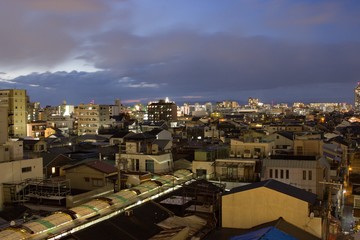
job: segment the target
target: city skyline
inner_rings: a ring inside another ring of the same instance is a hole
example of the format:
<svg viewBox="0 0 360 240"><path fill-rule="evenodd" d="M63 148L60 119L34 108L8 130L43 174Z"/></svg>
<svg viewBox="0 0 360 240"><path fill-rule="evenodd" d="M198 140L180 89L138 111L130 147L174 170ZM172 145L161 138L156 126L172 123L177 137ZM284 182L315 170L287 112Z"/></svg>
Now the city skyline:
<svg viewBox="0 0 360 240"><path fill-rule="evenodd" d="M59 105L65 100L70 104L88 103L93 100L100 104L112 103L118 97L125 104L158 100L167 97L176 102L199 102L229 100L246 102L248 97L259 98L263 103L298 102L341 102L354 103L354 89L360 78L360 64L357 59L360 52L360 34L357 30L360 20L356 15L360 9L360 3L353 1L198 1L147 1L135 0L113 1L87 0L69 1L15 0L0 4L0 27L3 36L0 40L0 75L1 89L11 88L26 89L32 101L39 101L43 105Z"/></svg>

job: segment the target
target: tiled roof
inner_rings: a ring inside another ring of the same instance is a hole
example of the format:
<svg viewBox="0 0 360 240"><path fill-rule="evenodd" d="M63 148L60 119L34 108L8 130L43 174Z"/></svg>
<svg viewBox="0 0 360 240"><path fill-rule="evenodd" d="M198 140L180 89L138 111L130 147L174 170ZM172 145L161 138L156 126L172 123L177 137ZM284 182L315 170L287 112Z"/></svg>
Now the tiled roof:
<svg viewBox="0 0 360 240"><path fill-rule="evenodd" d="M89 167L104 173L107 174L117 172L117 168L114 166L104 161L98 160L87 159L85 160L84 160L66 168L64 170L69 169L83 165L85 165Z"/></svg>
<svg viewBox="0 0 360 240"><path fill-rule="evenodd" d="M281 131L277 132L277 133L282 136L291 140L294 140L294 133L292 132L284 131Z"/></svg>
<svg viewBox="0 0 360 240"><path fill-rule="evenodd" d="M223 195L236 194L236 193L254 189L262 187L265 187L293 197L307 202L313 205L316 201L317 195L313 193L307 191L279 181L272 179L254 183L234 188L230 191L223 194Z"/></svg>
<svg viewBox="0 0 360 240"><path fill-rule="evenodd" d="M159 134L161 132L165 130L160 128L159 128L155 128L151 130L146 132L147 133L148 133L155 136Z"/></svg>
<svg viewBox="0 0 360 240"><path fill-rule="evenodd" d="M117 168L114 166L104 162L105 161L95 160L97 161L93 161L86 163L86 165L101 172L108 174L112 173L117 172Z"/></svg>
<svg viewBox="0 0 360 240"><path fill-rule="evenodd" d="M144 132L146 133L140 133L128 136L125 137L126 140L140 140L151 139L155 139L155 136L151 134Z"/></svg>
<svg viewBox="0 0 360 240"><path fill-rule="evenodd" d="M111 138L123 138L128 135L132 135L135 133L128 131L120 131L122 132L117 132L117 133L111 136Z"/></svg>

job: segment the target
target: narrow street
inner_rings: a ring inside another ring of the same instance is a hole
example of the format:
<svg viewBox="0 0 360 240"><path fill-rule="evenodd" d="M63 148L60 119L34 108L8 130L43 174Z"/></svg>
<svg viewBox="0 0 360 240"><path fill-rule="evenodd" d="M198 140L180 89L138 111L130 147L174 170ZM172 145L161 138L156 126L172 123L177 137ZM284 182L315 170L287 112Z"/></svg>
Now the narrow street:
<svg viewBox="0 0 360 240"><path fill-rule="evenodd" d="M360 232L354 232L354 231L353 227L355 223L355 219L353 215L354 197L352 194L352 190L351 186L347 186L345 187L346 191L344 194L344 199L342 207L342 214L341 218L342 234L337 239L341 240L345 239L349 239L360 240Z"/></svg>

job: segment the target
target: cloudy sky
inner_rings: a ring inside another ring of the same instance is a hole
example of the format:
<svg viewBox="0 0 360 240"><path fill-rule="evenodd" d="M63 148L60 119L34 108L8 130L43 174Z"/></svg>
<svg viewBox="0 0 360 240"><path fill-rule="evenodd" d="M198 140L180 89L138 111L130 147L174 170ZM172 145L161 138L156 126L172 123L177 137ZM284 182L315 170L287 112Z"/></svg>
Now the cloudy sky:
<svg viewBox="0 0 360 240"><path fill-rule="evenodd" d="M356 0L295 1L291 0L195 0L0 0L0 88L10 88L27 89L31 101L40 101L42 106L61 104L64 99L70 104L88 103L93 100L100 104L111 104L117 98L129 105L138 101L145 103L167 97L177 103L234 100L245 103L249 97L255 97L266 103L291 102L344 102L353 103L353 90L360 78L360 2Z"/></svg>

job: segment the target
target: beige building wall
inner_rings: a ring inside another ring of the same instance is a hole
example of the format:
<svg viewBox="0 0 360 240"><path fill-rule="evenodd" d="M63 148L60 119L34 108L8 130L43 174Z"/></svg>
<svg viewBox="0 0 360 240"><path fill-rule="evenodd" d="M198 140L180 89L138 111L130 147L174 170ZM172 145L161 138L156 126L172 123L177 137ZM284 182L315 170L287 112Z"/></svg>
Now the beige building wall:
<svg viewBox="0 0 360 240"><path fill-rule="evenodd" d="M294 142L294 151L295 155L315 156L319 156L322 152L322 140L318 139L295 139Z"/></svg>
<svg viewBox="0 0 360 240"><path fill-rule="evenodd" d="M7 141L6 144L8 147L9 148L10 160L19 160L23 159L23 142L21 141Z"/></svg>
<svg viewBox="0 0 360 240"><path fill-rule="evenodd" d="M93 104L81 104L75 109L75 113L77 118L78 135L91 134L97 134L100 126L100 112L99 107L101 105Z"/></svg>
<svg viewBox="0 0 360 240"><path fill-rule="evenodd" d="M10 155L9 146L4 144L5 145L0 145L0 162L5 162L10 161Z"/></svg>
<svg viewBox="0 0 360 240"><path fill-rule="evenodd" d="M27 121L27 99L26 90L16 89L4 89L0 91L0 106L8 108L8 127L9 133L8 131L10 137L25 137L27 133L27 125L26 127Z"/></svg>
<svg viewBox="0 0 360 240"><path fill-rule="evenodd" d="M265 187L261 187L246 191L222 196L222 227L229 228L250 228L267 222L277 220L280 216L288 222L320 238L322 230L321 223L321 218L310 218L309 207L307 202L298 199L290 196L270 189Z"/></svg>
<svg viewBox="0 0 360 240"><path fill-rule="evenodd" d="M81 166L74 167L67 169L65 169L65 177L70 180L71 188L78 189L88 190L92 190L97 189L101 187L109 186L112 184L111 182L106 180L106 178L107 174L101 172L91 168L85 165L79 165Z"/></svg>
<svg viewBox="0 0 360 240"><path fill-rule="evenodd" d="M170 153L158 154L154 155L138 154L130 154L126 153L128 154L121 154L121 158L127 160L127 164L126 166L128 170L131 170L140 171L144 172L148 170L146 166L146 160L152 160L154 164L154 173L167 173L172 171L173 169L173 163L172 154ZM137 170L136 167L136 163L138 159L139 165L139 169ZM119 157L118 155L117 158Z"/></svg>
<svg viewBox="0 0 360 240"><path fill-rule="evenodd" d="M202 161L198 160L196 161L192 161L192 172L196 174L199 177L204 177L207 179L209 179L215 176L213 163L215 162L211 161ZM205 171L204 170L206 171L206 175L204 176L199 176L200 171L201 173Z"/></svg>
<svg viewBox="0 0 360 240"><path fill-rule="evenodd" d="M14 161L0 163L0 205L1 209L3 207L4 199L3 183L18 183L26 179L31 178L43 178L43 158L33 158L35 159L30 159Z"/></svg>
<svg viewBox="0 0 360 240"><path fill-rule="evenodd" d="M0 145L5 143L8 139L8 108L4 106L0 106Z"/></svg>
<svg viewBox="0 0 360 240"><path fill-rule="evenodd" d="M230 157L236 157L251 158L268 157L271 152L274 145L274 141L268 142L244 142L240 140L235 139L231 139L230 144Z"/></svg>

